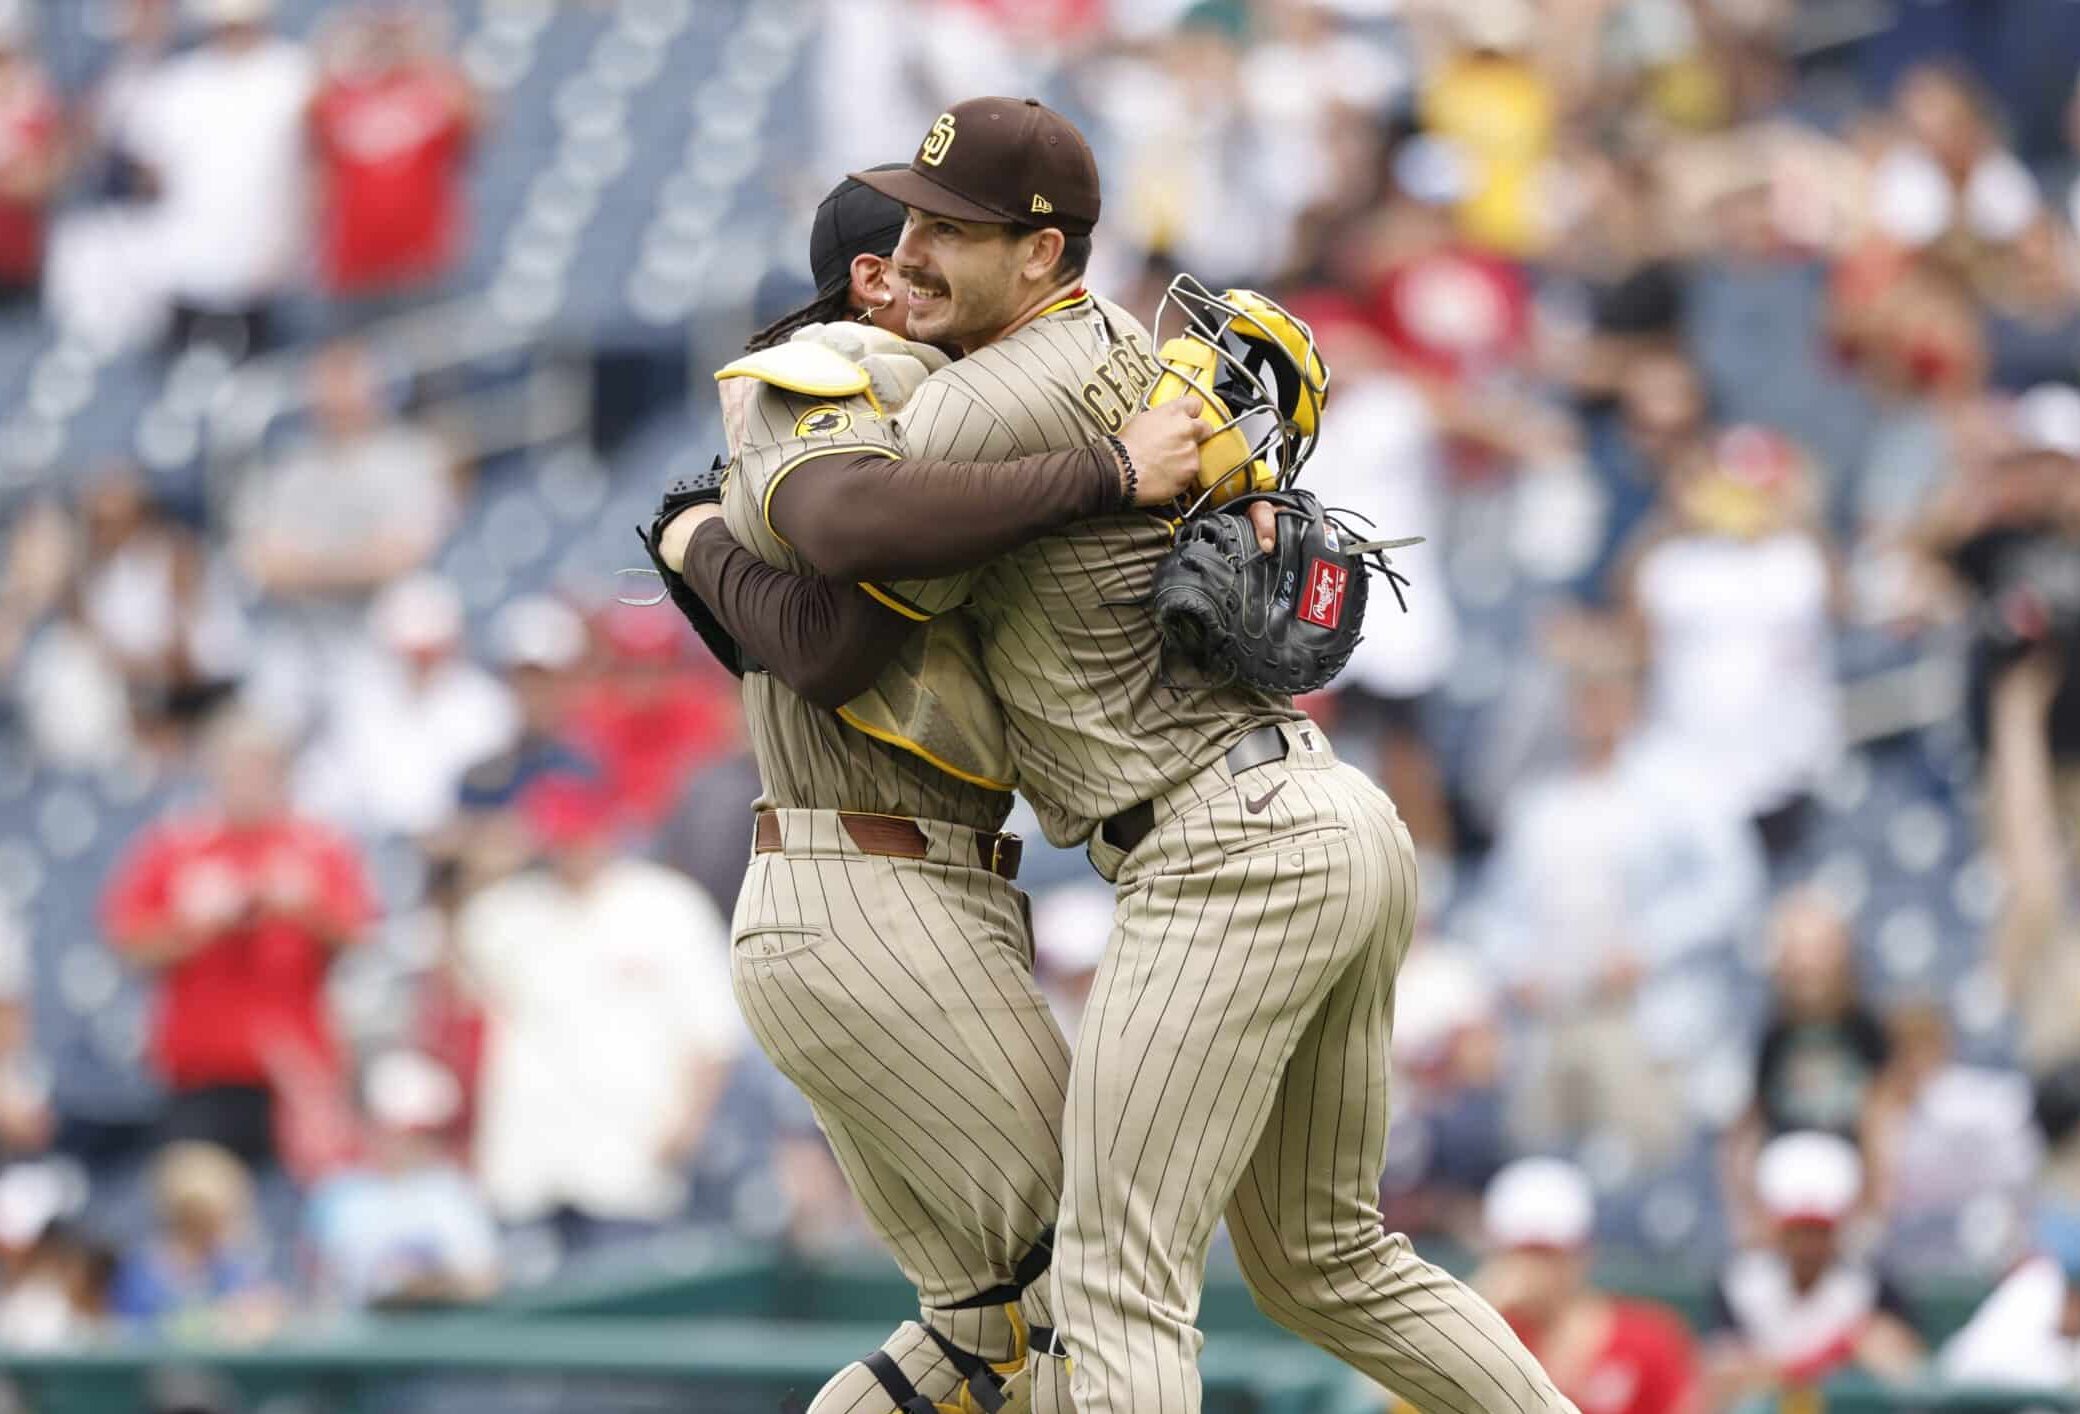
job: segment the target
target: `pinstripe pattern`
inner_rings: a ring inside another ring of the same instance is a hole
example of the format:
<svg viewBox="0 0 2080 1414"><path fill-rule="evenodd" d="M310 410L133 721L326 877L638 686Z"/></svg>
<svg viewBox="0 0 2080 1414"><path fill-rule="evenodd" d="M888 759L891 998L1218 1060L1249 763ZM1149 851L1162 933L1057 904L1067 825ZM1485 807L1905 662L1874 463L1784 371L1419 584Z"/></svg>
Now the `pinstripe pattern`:
<svg viewBox="0 0 2080 1414"><path fill-rule="evenodd" d="M1165 522L1145 513L1085 520L1009 554L976 574L888 586L906 600L937 614L968 603L981 638L984 670L999 699L1022 792L1032 801L1050 841L1079 845L1101 819L1146 799L1216 759L1239 733L1260 722L1297 717L1286 700L1236 687L1215 687L1181 661L1165 664L1154 618L1138 606L1173 538ZM1033 322L927 378L898 420L911 456L993 461L1085 445L1104 436L1152 379L1148 334L1130 313L1095 296Z"/></svg>
<svg viewBox="0 0 2080 1414"><path fill-rule="evenodd" d="M963 607L975 620L1023 790L1056 844L1088 841L1094 864L1120 888L1113 932L1079 1034L1064 1128L1067 1185L1053 1271L1077 1406L1086 1414L1196 1414L1200 1404L1195 1318L1210 1235L1225 1211L1257 1299L1279 1321L1435 1414L1571 1410L1489 1306L1382 1232L1375 1198L1388 1127L1387 1058L1394 976L1412 934L1416 885L1408 836L1386 796L1334 757L1288 700L1206 681L1163 656L1155 620L1139 603L1172 539L1160 520L1135 514L1082 522L1009 554L977 574L883 588L932 614ZM929 378L899 420L912 455L983 460L1083 444L1110 430L1150 377L1147 332L1119 307L1092 298L1045 315ZM1293 754L1231 781L1222 759L1233 741L1265 722L1285 722ZM1147 800L1157 826L1126 861L1094 834L1103 819Z"/></svg>
<svg viewBox="0 0 2080 1414"><path fill-rule="evenodd" d="M957 779L910 751L872 739L760 673L745 679L746 721L764 786L763 804L807 808L847 809L917 816L995 830L1008 814L1010 795ZM979 656L970 623L953 616L912 637L903 656L884 673L884 685L847 706L872 724L930 748L936 756L983 778L1005 782L1011 779L1001 716L980 677ZM896 448L894 429L862 398L832 401L797 395L739 378L723 386L739 388L733 425L741 428L724 498L725 522L738 541L767 562L804 574L815 571L768 526L762 507L777 477L817 450L860 446ZM840 408L848 425L827 437L797 436L795 428L818 408Z"/></svg>
<svg viewBox="0 0 2080 1414"><path fill-rule="evenodd" d="M768 806L778 808L783 852L754 855L733 923L732 982L747 1023L772 1061L806 1095L867 1218L919 1292L920 1318L959 1347L1007 1364L1024 1354L1007 1309L952 1310L952 1304L1011 1280L1018 1261L1055 1219L1060 1193L1060 1125L1068 1067L1068 1047L1031 978L1032 940L1023 894L977 865L975 831L1001 827L1010 795L966 783L815 708L765 673L744 679L744 711ZM1007 774L1000 719L981 680L970 624L954 615L913 636L910 655L885 673L880 701L848 704L973 765ZM769 562L804 572L810 568L765 524L765 495L806 449L894 439L862 399L839 403L851 423L819 441L794 432L821 403L740 379L724 385L737 450L724 496L725 518L737 539ZM837 809L917 817L930 856L921 862L863 855L837 823ZM904 1324L882 1345L923 1396L951 1404L962 1378L917 1323ZM888 1414L891 1398L861 1365L841 1370L810 1405L810 1414ZM1026 1325L1052 1325L1050 1290L1040 1282L1019 1303ZM1067 1390L1059 1375L1033 1392L1038 1414L1067 1411Z"/></svg>
<svg viewBox="0 0 2080 1414"><path fill-rule="evenodd" d="M754 855L733 924L733 983L748 1025L774 1064L808 1096L868 1219L918 1290L923 1318L960 1345L1000 1362L1021 1354L1005 1310L953 1311L951 1305L1004 1280L1055 1217L1060 1191L1060 1125L1068 1068L1067 1046L1031 976L1032 946L1024 898L1013 885L972 865L975 837L962 827L923 820L933 857L919 862L863 855L829 811L779 810L783 853ZM1028 1324L1051 1324L1049 1293L1036 1286L1022 1303ZM827 1391L835 1400L858 1381L849 1371Z"/></svg>
<svg viewBox="0 0 2080 1414"><path fill-rule="evenodd" d="M1248 1282L1266 1314L1434 1414L1512 1414L1571 1409L1490 1306L1383 1231L1374 1195L1385 1154L1393 978L1412 936L1416 885L1409 837L1387 798L1360 773L1335 761L1318 727L1289 727L1290 757L1231 779L1223 764L1193 776L1156 799L1156 829L1128 856L1094 841L1093 860L1120 889L1113 939L1095 982L1075 1056L1065 1142L1067 1185L1055 1270L1078 1407L1086 1413L1181 1414L1199 1409L1196 1314L1208 1243L1225 1214Z"/></svg>

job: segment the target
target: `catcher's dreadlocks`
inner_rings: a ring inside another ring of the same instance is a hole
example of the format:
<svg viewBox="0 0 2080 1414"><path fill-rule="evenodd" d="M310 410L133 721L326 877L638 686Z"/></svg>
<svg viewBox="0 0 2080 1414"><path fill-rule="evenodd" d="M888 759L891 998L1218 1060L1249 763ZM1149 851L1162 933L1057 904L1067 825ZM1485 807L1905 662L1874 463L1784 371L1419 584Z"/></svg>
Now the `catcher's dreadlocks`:
<svg viewBox="0 0 2080 1414"><path fill-rule="evenodd" d="M843 321L853 317L850 301L850 284L828 294L820 295L809 303L782 316L753 334L744 347L747 352L754 352L786 342L795 332L810 325Z"/></svg>

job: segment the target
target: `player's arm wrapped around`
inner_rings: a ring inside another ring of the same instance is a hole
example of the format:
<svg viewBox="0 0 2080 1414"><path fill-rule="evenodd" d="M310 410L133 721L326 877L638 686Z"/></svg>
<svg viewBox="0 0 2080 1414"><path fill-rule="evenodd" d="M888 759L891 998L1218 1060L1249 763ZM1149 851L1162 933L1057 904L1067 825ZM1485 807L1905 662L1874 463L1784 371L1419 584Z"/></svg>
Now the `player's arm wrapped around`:
<svg viewBox="0 0 2080 1414"><path fill-rule="evenodd" d="M679 476L666 489L649 528L638 527L637 532L657 574L662 578L671 602L695 630L719 663L735 676L742 677L747 667L746 654L704 601L666 561L660 548L665 527L681 512L698 505L720 505L722 497L725 469L719 458L708 469Z"/></svg>
<svg viewBox="0 0 2080 1414"><path fill-rule="evenodd" d="M1402 581L1381 552L1403 542L1361 541L1308 491L1291 489L1241 496L1186 519L1178 528L1176 544L1155 571L1149 601L1168 646L1206 671L1282 695L1310 692L1325 686L1346 665L1361 636L1371 570L1383 572L1399 598ZM1254 504L1269 505L1276 514L1276 549L1262 552L1247 510Z"/></svg>

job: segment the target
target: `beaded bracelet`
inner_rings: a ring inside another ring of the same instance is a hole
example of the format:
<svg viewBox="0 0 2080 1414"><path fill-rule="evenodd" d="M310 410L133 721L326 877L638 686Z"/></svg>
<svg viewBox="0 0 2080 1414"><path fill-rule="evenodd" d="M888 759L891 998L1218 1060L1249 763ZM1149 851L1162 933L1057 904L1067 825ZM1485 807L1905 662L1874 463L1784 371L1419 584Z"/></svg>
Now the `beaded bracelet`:
<svg viewBox="0 0 2080 1414"><path fill-rule="evenodd" d="M1123 509L1132 509L1136 504L1138 489L1138 474L1121 438L1116 435L1108 434L1105 439L1116 456L1124 474L1121 504Z"/></svg>

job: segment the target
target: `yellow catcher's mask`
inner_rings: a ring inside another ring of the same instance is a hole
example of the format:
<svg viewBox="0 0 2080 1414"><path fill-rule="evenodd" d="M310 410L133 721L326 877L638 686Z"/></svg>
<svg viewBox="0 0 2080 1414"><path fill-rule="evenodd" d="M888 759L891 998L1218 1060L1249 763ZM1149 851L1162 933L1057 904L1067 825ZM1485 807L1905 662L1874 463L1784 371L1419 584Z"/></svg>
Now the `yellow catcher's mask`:
<svg viewBox="0 0 2080 1414"><path fill-rule="evenodd" d="M1314 448L1330 375L1307 325L1263 294L1235 288L1216 295L1187 273L1170 283L1153 321L1162 373L1146 397L1151 407L1195 391L1206 405L1202 417L1214 431L1201 448L1200 494L1191 510L1217 505L1244 493L1273 490L1290 482Z"/></svg>

